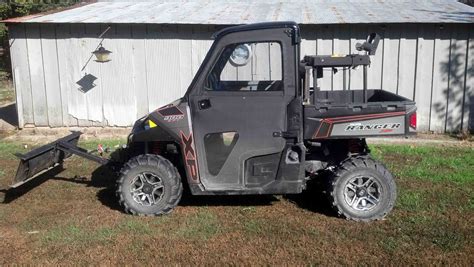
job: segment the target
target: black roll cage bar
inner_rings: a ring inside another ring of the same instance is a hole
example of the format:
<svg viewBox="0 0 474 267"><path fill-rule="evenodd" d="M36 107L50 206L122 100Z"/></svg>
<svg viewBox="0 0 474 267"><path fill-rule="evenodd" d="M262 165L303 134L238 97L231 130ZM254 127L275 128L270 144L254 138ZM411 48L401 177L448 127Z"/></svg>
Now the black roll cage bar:
<svg viewBox="0 0 474 267"><path fill-rule="evenodd" d="M303 60L301 62L301 69L304 69L304 73L300 74L304 77L303 104L307 105L310 104L310 83L309 81L312 70L313 74L314 94L315 96L321 89L317 84L317 80L323 77L323 69L328 68L332 69L334 73L337 72L337 68L342 68L343 72L343 90L346 90L346 72L349 67L353 69L362 66L363 68L363 95L364 103L367 103L367 67L371 64L370 57L371 55L375 55L380 39L379 35L375 33L371 33L364 43L357 43L355 48L359 51L365 51L365 54L350 54L345 56L325 55L304 56Z"/></svg>

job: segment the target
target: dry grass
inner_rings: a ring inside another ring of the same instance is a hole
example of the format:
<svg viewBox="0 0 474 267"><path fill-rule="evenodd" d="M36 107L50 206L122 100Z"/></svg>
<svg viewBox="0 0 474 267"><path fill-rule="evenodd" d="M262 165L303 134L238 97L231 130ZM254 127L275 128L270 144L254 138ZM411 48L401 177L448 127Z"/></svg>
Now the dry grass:
<svg viewBox="0 0 474 267"><path fill-rule="evenodd" d="M13 86L11 80L7 78L7 74L4 70L0 70L0 106L2 106L6 104L11 103L15 101L15 94Z"/></svg>
<svg viewBox="0 0 474 267"><path fill-rule="evenodd" d="M472 266L474 262L474 199L473 195L474 183L473 148L378 146L374 147L374 154L385 161L397 176L399 198L395 209L386 220L372 223L354 223L337 218L327 211L327 203L314 191L298 196L286 197L278 196L194 197L186 195L175 211L168 216L153 218L134 217L122 213L117 206L112 187L113 179L106 170L93 163L77 158L68 159L62 172L48 175L36 181L40 186L25 189L22 195L7 204L0 204L0 265L15 263L20 264L149 264L156 263L189 265L193 264L272 265L378 265L382 264L411 265L459 265ZM22 150L22 144L0 142L1 155L0 186L6 186L14 173L17 162L9 153Z"/></svg>

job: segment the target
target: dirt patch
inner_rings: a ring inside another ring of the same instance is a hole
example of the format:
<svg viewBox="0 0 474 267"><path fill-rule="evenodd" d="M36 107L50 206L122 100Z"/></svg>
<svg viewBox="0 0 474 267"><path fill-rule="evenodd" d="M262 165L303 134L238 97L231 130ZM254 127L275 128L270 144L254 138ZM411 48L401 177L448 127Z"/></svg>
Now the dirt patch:
<svg viewBox="0 0 474 267"><path fill-rule="evenodd" d="M59 128L40 127L36 127L34 128L25 128L18 131L10 132L4 138L4 140L9 141L21 142L37 144L42 143L51 142L68 135L73 131L79 131L83 133L80 140L114 139L126 139L131 130L130 127L63 127Z"/></svg>

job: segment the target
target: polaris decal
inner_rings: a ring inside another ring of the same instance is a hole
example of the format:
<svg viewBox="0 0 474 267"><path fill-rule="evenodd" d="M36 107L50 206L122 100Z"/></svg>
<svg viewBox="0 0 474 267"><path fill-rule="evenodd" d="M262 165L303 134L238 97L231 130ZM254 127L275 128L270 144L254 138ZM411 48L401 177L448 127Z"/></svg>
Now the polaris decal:
<svg viewBox="0 0 474 267"><path fill-rule="evenodd" d="M390 130L397 129L401 127L401 123L394 123L374 124L366 124L358 123L354 123L346 126L345 131L349 131L372 130L384 130L383 132L391 132L386 130Z"/></svg>
<svg viewBox="0 0 474 267"><path fill-rule="evenodd" d="M175 122L180 120L184 118L184 114L183 113L180 109L175 106L166 106L164 107L159 109L158 112L162 117L163 115L163 120L167 122Z"/></svg>

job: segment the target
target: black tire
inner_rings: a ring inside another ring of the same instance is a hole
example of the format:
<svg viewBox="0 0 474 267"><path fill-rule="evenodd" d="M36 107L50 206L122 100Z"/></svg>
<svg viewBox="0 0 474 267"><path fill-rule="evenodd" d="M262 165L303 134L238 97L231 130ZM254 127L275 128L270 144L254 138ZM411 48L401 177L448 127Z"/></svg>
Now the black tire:
<svg viewBox="0 0 474 267"><path fill-rule="evenodd" d="M383 219L393 208L397 195L396 185L392 174L387 170L383 164L374 160L367 156L352 157L342 162L336 168L330 178L328 192L330 202L338 215L349 220L360 221L370 221Z"/></svg>
<svg viewBox="0 0 474 267"><path fill-rule="evenodd" d="M155 216L170 213L177 205L181 199L183 188L179 173L170 161L158 155L145 154L137 156L129 160L123 167L120 172L120 176L117 183L117 189L116 193L119 200L120 205L124 208L125 212L135 215ZM150 200L147 196L153 199L153 201L146 202L136 193L137 190L135 182L139 183L144 180L147 181L152 178L145 177L153 177L159 186L152 186L152 184L142 182L141 196L145 195L143 199ZM145 184L147 185L148 194L145 194ZM160 196L158 200L154 197L158 194Z"/></svg>

